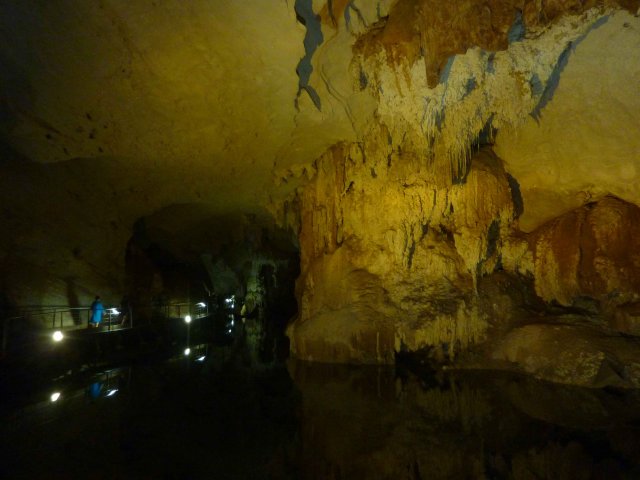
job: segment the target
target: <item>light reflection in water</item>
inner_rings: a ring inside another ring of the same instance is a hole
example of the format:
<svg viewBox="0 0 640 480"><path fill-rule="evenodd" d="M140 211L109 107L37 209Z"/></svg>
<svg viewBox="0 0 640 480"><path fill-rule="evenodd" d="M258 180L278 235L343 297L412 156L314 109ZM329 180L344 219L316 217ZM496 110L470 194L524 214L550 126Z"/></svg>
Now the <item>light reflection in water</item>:
<svg viewBox="0 0 640 480"><path fill-rule="evenodd" d="M48 406L22 415L23 424L10 435L4 435L7 451L20 459L19 442L11 442L21 432L33 443L25 444L25 452L59 451L60 446L75 445L77 432L86 432L107 462L125 470L110 473L115 477L143 465L146 476L161 477L177 465L190 465L207 478L371 478L556 478L560 479L591 478L606 474L606 478L640 478L640 402L638 392L610 392L563 387L514 376L485 372L420 374L393 368L330 366L291 362L288 372L281 368L250 369L216 365L216 352L205 345L190 345L191 356L186 360L179 348L171 361L101 372L40 393L39 402ZM41 400L52 391L62 394L56 407Z"/></svg>

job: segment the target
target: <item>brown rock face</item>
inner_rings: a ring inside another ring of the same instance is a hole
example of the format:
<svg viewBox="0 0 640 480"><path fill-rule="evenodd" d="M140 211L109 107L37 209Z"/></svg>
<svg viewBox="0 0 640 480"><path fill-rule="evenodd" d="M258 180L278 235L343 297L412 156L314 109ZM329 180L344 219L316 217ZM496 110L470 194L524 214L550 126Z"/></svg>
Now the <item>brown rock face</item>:
<svg viewBox="0 0 640 480"><path fill-rule="evenodd" d="M620 332L636 336L640 336L640 302L632 302L620 306L615 309L613 315L610 320L611 327Z"/></svg>
<svg viewBox="0 0 640 480"><path fill-rule="evenodd" d="M631 388L639 384L640 351L635 341L612 336L603 319L610 318L610 326L624 333L637 334L637 298L640 288L639 234L640 208L610 195L552 220L527 236L518 230L517 218L522 209L517 182L506 174L499 159L487 148L472 157L467 174L451 184L442 183L411 154L396 152L373 134L366 143L336 147L315 163L315 176L299 194L300 220L301 274L297 283L299 317L289 328L293 356L308 360L344 363L391 363L396 352L422 352L439 361L469 358L470 351L485 352L490 362L498 361L498 368L513 368L551 381L592 387L611 385ZM584 328L583 317L549 314L553 303L568 307L590 308L598 318L598 328ZM533 311L537 317L548 315L546 324L530 325ZM529 293L529 281L540 298Z"/></svg>
<svg viewBox="0 0 640 480"><path fill-rule="evenodd" d="M640 290L640 207L611 196L596 202L590 203L549 222L532 233L529 240L534 256L534 275L536 279L536 292L547 301L554 300L563 305L571 305L580 295L620 304L635 298Z"/></svg>
<svg viewBox="0 0 640 480"><path fill-rule="evenodd" d="M516 214L511 186L498 158L488 149L474 157L471 167L463 181L447 186L438 185L429 172L421 169L419 160L408 157L396 158L397 153L389 152L388 159L373 136L365 145L338 146L316 163L316 176L300 195L300 218L301 275L298 280L299 318L289 329L294 355L309 360L376 363L393 361L394 351L442 348L450 353L480 341L485 335L487 321L478 311L472 292L477 278L494 270L500 264L502 232L507 232Z"/></svg>
<svg viewBox="0 0 640 480"><path fill-rule="evenodd" d="M366 55L373 53L376 49L381 48L386 52L388 60L395 65L412 65L419 57L423 55L430 87L437 85L443 67L448 57L455 54L464 52L472 46L477 45L489 50L496 50L505 48L507 44L507 32L515 17L517 1L494 0L481 2L439 2L435 0L400 0L393 7L388 17L359 40L355 48Z"/></svg>
<svg viewBox="0 0 640 480"><path fill-rule="evenodd" d="M520 14L525 27L541 27L549 24L565 13L577 14L603 4L595 0L557 0L553 1L527 0L496 0L443 2L436 0L399 0L393 7L388 16L358 40L354 48L367 56L384 49L388 61L395 66L410 66L423 56L429 86L433 88L437 85L448 58L454 55L466 52L470 48L476 46L489 51L504 50L508 45L508 33ZM640 2L633 0L603 2L608 6L619 5L634 13Z"/></svg>

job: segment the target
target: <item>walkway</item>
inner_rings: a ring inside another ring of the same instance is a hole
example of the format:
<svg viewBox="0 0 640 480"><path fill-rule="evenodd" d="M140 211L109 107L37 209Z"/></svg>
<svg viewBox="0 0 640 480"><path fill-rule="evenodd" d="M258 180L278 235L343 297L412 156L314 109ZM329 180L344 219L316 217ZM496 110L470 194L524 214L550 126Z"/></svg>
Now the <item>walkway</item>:
<svg viewBox="0 0 640 480"><path fill-rule="evenodd" d="M90 312L89 307L76 307L49 305L26 306L16 308L17 315L1 319L2 327L0 331L1 337L1 353L6 352L16 331L21 329L27 321L29 325L29 330L34 330L39 333L46 332L55 340L69 334L77 335L87 333L107 333L133 329L150 323L152 317L159 315L169 319L188 318L189 322L205 317L209 314L209 307L203 302L194 303L178 302L159 306L151 305L131 309L127 312L121 312L118 307L106 306L100 327L89 327L88 321Z"/></svg>

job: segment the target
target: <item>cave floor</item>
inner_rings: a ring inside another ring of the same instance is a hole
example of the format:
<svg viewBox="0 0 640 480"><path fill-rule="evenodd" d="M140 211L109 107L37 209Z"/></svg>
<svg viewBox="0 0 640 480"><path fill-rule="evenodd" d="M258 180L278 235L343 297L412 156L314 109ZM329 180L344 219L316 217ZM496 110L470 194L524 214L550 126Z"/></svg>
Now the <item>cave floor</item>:
<svg viewBox="0 0 640 480"><path fill-rule="evenodd" d="M288 365L249 368L229 355L231 350L200 345L169 359L148 359L115 368L64 376L41 385L18 403L5 401L13 394L6 390L0 408L0 478L298 478L327 479L366 478L640 478L640 393L636 391L612 391L561 386L509 374L492 372L418 372L399 367L363 367L311 364L291 361ZM50 399L54 392L61 393L55 402Z"/></svg>

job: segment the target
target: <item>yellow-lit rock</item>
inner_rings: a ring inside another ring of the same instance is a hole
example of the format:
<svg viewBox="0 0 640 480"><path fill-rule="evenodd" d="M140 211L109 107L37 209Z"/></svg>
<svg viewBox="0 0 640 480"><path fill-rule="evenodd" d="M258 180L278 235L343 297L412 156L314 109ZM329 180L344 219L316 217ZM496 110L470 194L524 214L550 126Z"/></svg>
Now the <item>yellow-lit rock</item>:
<svg viewBox="0 0 640 480"><path fill-rule="evenodd" d="M157 269L135 242L136 228L147 228L160 246L218 275L211 284L234 284L241 292L258 288L255 271L242 284L234 273L279 260L236 251L265 237L289 233L288 246L299 247L298 314L288 327L292 355L309 360L348 363L392 363L397 352L418 352L437 360L477 366L494 360L550 380L587 385L616 384L614 376L602 380L600 337L576 329L528 328L532 316L544 318L551 325L564 321L568 309L591 321L602 336L613 329L631 335L639 334L636 308L640 297L639 223L640 121L639 1L497 0L446 2L423 0L269 2L195 1L126 2L122 0L41 2L25 1L0 6L0 132L2 143L0 180L0 294L12 304L84 302L98 292L116 300L131 281L132 264L147 272L137 280L156 290ZM549 344L575 334L581 346L567 353L562 372L553 371ZM625 342L619 368L636 369L633 348ZM234 269L213 257L228 255ZM622 386L635 385L631 373Z"/></svg>
<svg viewBox="0 0 640 480"><path fill-rule="evenodd" d="M513 330L502 340L492 354L492 359L506 361L539 378L555 382L590 387L612 386L617 387L640 387L640 365L638 353L639 344L637 339L630 339L620 336L606 335L589 326L583 326L540 324L532 324Z"/></svg>
<svg viewBox="0 0 640 480"><path fill-rule="evenodd" d="M640 18L622 11L603 17L589 34L574 43L567 52L566 64L560 73L553 97L543 109L539 118L528 118L520 127L499 132L496 139L496 152L506 163L506 168L520 183L526 208L520 224L523 230L530 231L547 220L606 194L611 194L640 205L640 190L637 186L640 180L640 101L637 86L640 81L640 62L637 57L640 46Z"/></svg>
<svg viewBox="0 0 640 480"><path fill-rule="evenodd" d="M511 189L500 162L489 150L480 152L474 159L464 182L439 188L428 171L420 171L419 161L395 157L389 162L386 155L355 145L336 148L316 163L316 176L300 196L301 222L300 239L302 272L298 282L300 316L290 328L293 352L305 359L355 361L361 356L387 362L393 360L393 351L440 347L444 343L453 356L457 348L465 349L484 338L489 323L475 303L473 293L477 276L492 272L499 262L502 231L507 232L515 217ZM370 339L351 343L357 354L340 354L333 358L327 345L349 343L352 336ZM311 339L322 340L321 347L314 349ZM374 141L371 149L380 145Z"/></svg>
<svg viewBox="0 0 640 480"><path fill-rule="evenodd" d="M606 197L600 201L588 204L549 222L532 233L529 238L534 256L534 272L536 291L547 302L555 301L568 306L579 297L588 297L615 304L636 300L640 291L640 207L613 197Z"/></svg>

